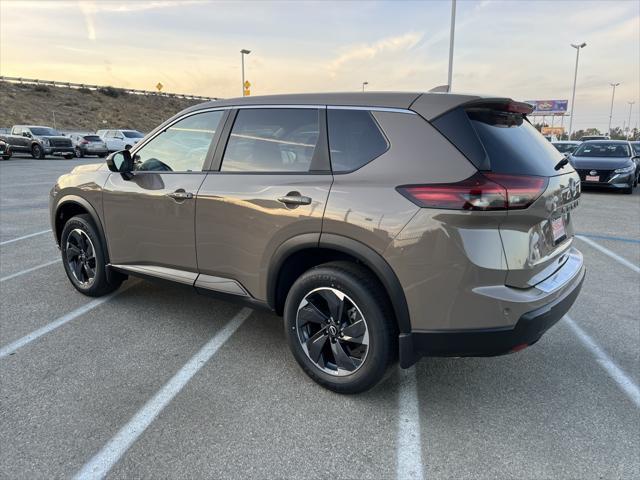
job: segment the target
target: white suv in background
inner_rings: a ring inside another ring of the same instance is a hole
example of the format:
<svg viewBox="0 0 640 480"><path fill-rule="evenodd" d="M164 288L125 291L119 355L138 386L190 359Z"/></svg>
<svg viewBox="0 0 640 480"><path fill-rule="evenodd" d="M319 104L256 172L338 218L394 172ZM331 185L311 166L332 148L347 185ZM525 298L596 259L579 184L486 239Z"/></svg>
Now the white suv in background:
<svg viewBox="0 0 640 480"><path fill-rule="evenodd" d="M107 149L111 152L123 150L128 150L140 141L145 136L141 132L134 130L123 130L120 129L116 130L98 130L97 135L103 139L107 146Z"/></svg>

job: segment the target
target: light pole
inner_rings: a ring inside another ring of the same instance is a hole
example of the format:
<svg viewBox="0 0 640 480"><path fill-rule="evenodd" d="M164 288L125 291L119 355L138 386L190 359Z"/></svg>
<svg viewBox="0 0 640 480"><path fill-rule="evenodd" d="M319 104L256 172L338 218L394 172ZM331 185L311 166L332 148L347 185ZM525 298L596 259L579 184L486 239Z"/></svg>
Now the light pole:
<svg viewBox="0 0 640 480"><path fill-rule="evenodd" d="M571 112L569 128L569 132L568 139L571 140L572 129L572 125L575 112L575 96L577 76L580 49L586 47L586 42L579 44L571 44L571 46L577 50L576 57L573 88L571 107Z"/></svg>
<svg viewBox="0 0 640 480"><path fill-rule="evenodd" d="M245 89L244 85L245 83L245 79L244 60L244 56L250 54L251 52L252 51L245 49L240 50L241 55L242 73L242 96L246 96L244 95Z"/></svg>
<svg viewBox="0 0 640 480"><path fill-rule="evenodd" d="M610 112L609 123L607 132L609 136L610 135L611 129L612 117L614 101L615 91L616 87L620 85L619 81L618 83L610 83L609 85L613 87L611 103Z"/></svg>
<svg viewBox="0 0 640 480"><path fill-rule="evenodd" d="M628 102L629 106L629 115L627 127L628 128L627 133L626 139L629 140L630 135L631 131L631 117L632 107L635 102L634 101L630 101Z"/></svg>
<svg viewBox="0 0 640 480"><path fill-rule="evenodd" d="M368 82L366 81L362 83L362 92L366 91L365 90L365 86L369 85L368 84Z"/></svg>
<svg viewBox="0 0 640 480"><path fill-rule="evenodd" d="M456 9L456 0L452 0L451 11L450 37L449 50L448 80L447 83L447 91L451 93L452 83L453 56L454 48L455 21Z"/></svg>

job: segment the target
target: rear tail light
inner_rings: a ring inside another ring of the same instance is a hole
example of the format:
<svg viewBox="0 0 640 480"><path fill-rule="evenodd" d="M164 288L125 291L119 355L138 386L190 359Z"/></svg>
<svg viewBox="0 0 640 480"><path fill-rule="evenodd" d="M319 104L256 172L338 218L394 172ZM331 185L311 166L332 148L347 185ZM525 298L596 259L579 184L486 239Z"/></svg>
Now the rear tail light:
<svg viewBox="0 0 640 480"><path fill-rule="evenodd" d="M448 184L411 185L398 187L397 191L420 207L445 209L490 211L495 210L524 209L531 205L544 191L547 187L548 179L544 177L483 173L478 172L472 176L460 182Z"/></svg>
<svg viewBox="0 0 640 480"><path fill-rule="evenodd" d="M88 141L84 140L80 142L80 143L85 145L89 143Z"/></svg>

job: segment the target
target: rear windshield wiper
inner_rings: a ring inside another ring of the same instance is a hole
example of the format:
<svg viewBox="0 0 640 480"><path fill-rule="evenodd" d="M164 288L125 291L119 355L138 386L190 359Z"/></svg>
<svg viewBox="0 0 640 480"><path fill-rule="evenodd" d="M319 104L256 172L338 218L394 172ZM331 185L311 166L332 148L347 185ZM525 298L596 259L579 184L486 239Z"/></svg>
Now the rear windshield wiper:
<svg viewBox="0 0 640 480"><path fill-rule="evenodd" d="M556 164L554 168L557 171L561 169L566 165L570 162L569 161L567 157L565 157Z"/></svg>

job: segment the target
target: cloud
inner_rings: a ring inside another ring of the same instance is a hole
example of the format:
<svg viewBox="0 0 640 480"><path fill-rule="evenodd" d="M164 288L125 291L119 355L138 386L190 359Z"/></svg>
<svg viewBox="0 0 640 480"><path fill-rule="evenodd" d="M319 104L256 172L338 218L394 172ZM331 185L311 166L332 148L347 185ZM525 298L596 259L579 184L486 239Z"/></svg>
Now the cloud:
<svg viewBox="0 0 640 480"><path fill-rule="evenodd" d="M337 58L330 63L328 68L331 76L335 76L345 65L364 60L371 60L382 54L394 53L408 50L415 46L423 37L425 33L417 32L409 32L402 35L391 37L387 37L370 44L361 44L353 46L349 48Z"/></svg>

